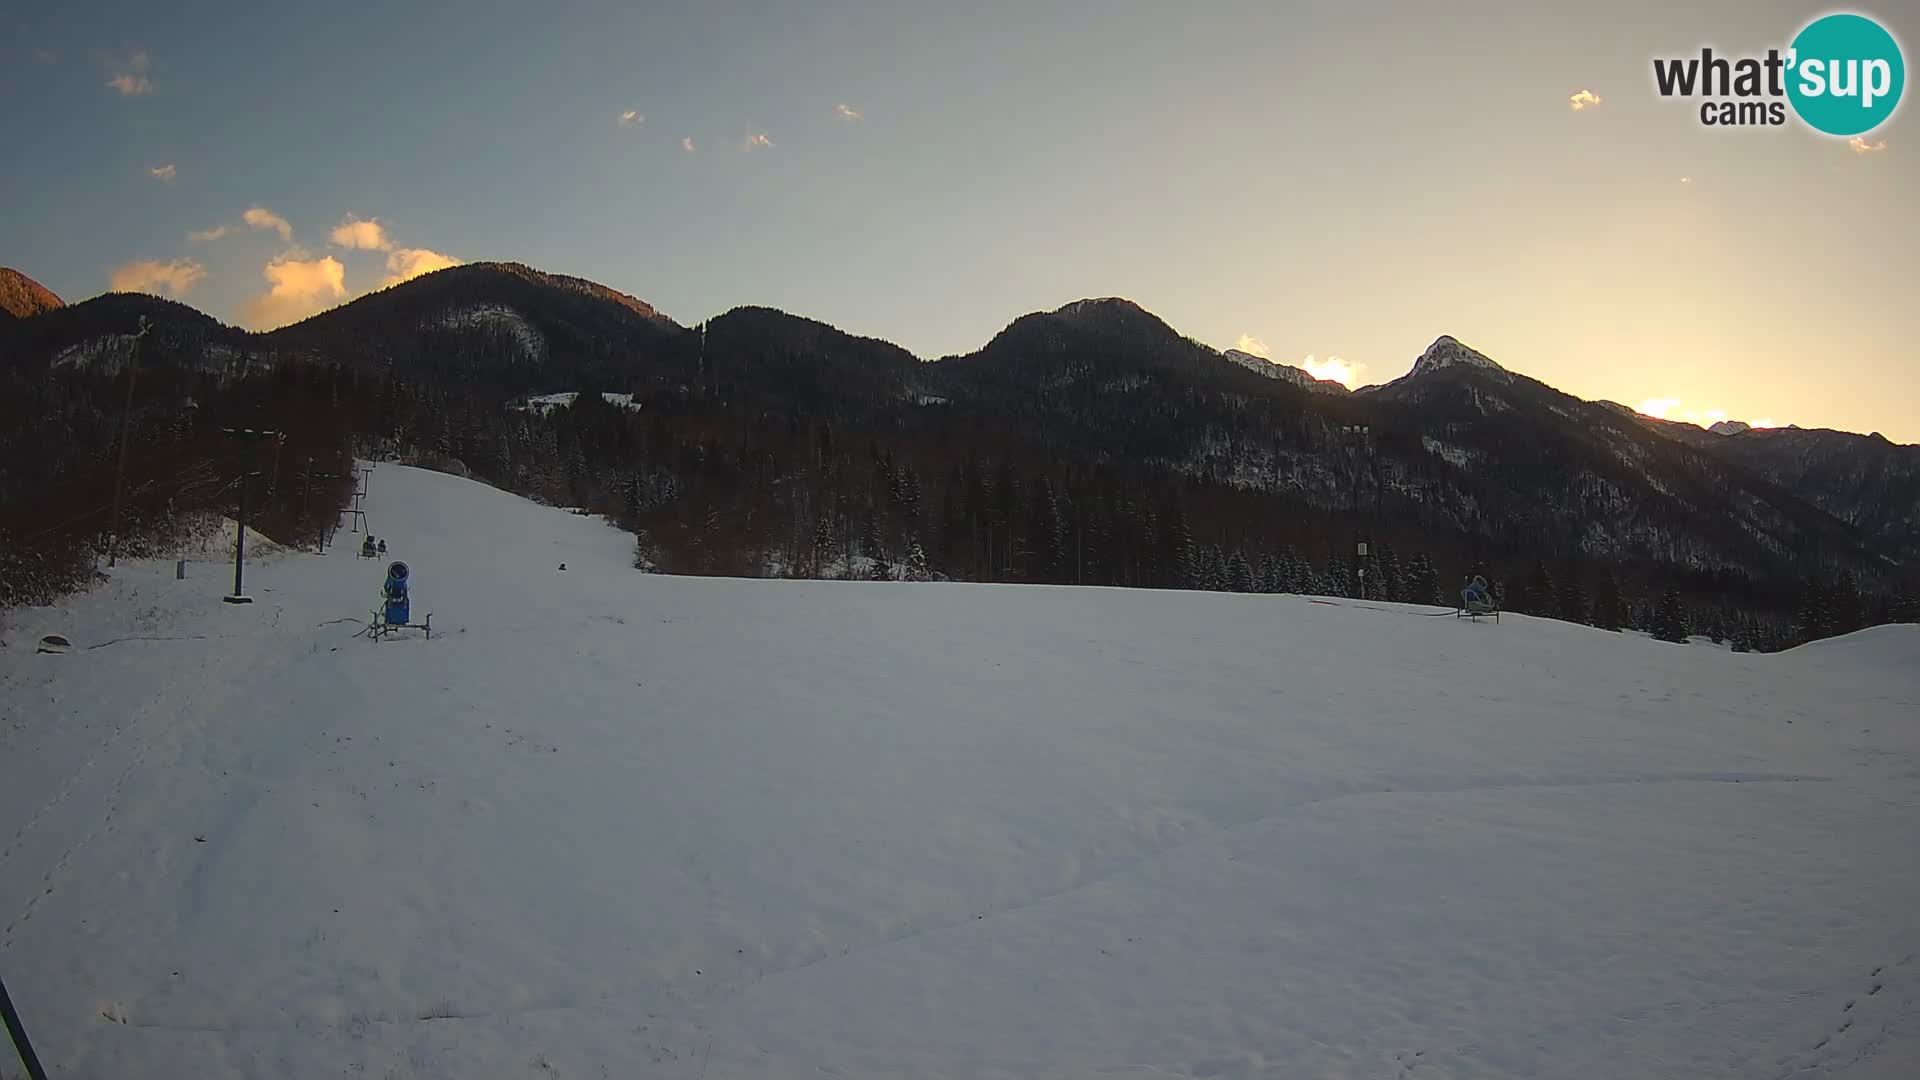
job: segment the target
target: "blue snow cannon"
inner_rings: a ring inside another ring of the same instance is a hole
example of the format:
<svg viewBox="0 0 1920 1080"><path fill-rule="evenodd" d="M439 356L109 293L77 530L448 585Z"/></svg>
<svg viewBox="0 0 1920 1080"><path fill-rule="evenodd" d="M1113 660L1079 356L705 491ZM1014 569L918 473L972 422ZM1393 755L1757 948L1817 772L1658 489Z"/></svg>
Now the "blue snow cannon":
<svg viewBox="0 0 1920 1080"><path fill-rule="evenodd" d="M410 620L410 570L404 562L396 561L389 566L382 592L384 603L384 621L390 625L406 625Z"/></svg>

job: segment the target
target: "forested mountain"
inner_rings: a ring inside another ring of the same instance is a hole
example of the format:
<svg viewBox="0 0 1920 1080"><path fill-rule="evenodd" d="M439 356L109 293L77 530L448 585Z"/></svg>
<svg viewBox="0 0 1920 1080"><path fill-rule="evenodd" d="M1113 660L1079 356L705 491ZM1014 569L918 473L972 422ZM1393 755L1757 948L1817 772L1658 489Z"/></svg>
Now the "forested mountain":
<svg viewBox="0 0 1920 1080"><path fill-rule="evenodd" d="M637 561L673 573L896 576L1358 593L1354 540L1371 540L1367 595L1433 602L1477 565L1523 609L1612 624L1682 619L1766 646L1806 633L1805 595L1853 589L1865 617L1906 611L1915 559L1917 449L1833 432L1706 433L1565 395L1443 336L1399 380L1349 393L1198 344L1127 299L1091 299L1016 319L977 352L926 363L898 347L768 308L743 307L689 328L622 292L513 264L474 264L429 274L268 334L246 334L172 301L114 294L0 325L0 450L11 464L0 483L0 533L75 548L97 536L134 338L143 317L133 423L137 463L200 460L229 483L185 500L218 506L237 476L236 449L204 433L237 423L303 432L283 453L331 478L353 438L361 452L423 460L555 503L597 509L638 534ZM161 519L185 505L158 464L142 476L143 519ZM287 528L320 530L329 511L276 488ZM571 408L515 409L527 395L575 391ZM95 515L61 526L53 504Z"/></svg>
<svg viewBox="0 0 1920 1080"><path fill-rule="evenodd" d="M22 319L64 306L60 298L37 282L16 270L0 266L0 318Z"/></svg>

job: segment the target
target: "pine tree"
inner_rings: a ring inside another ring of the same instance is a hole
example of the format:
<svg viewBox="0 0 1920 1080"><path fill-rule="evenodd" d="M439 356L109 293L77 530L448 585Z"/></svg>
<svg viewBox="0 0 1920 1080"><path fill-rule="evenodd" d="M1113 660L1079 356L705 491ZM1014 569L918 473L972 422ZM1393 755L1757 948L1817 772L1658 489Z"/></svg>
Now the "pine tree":
<svg viewBox="0 0 1920 1080"><path fill-rule="evenodd" d="M1559 618L1572 623L1587 624L1593 622L1584 587L1570 567L1561 580L1558 600Z"/></svg>
<svg viewBox="0 0 1920 1080"><path fill-rule="evenodd" d="M1617 581L1611 572L1606 572L1599 580L1596 589L1592 611L1592 624L1599 629L1618 632L1624 620L1623 603Z"/></svg>
<svg viewBox="0 0 1920 1080"><path fill-rule="evenodd" d="M1551 576L1542 561L1537 560L1522 587L1520 610L1527 614L1542 617L1552 617L1556 615L1556 594Z"/></svg>
<svg viewBox="0 0 1920 1080"><path fill-rule="evenodd" d="M1438 605L1442 602L1439 595L1439 585L1437 569L1425 553L1418 553L1410 561L1406 576L1405 591L1409 602L1426 605Z"/></svg>
<svg viewBox="0 0 1920 1080"><path fill-rule="evenodd" d="M1669 586L1663 594L1653 617L1653 633L1657 640L1678 643L1686 643L1688 635L1688 626L1680 595L1676 587Z"/></svg>
<svg viewBox="0 0 1920 1080"><path fill-rule="evenodd" d="M1890 621L1896 623L1920 623L1920 598L1913 583L1909 581L1903 581L1892 603L1889 613Z"/></svg>
<svg viewBox="0 0 1920 1080"><path fill-rule="evenodd" d="M920 582L930 581L931 575L926 554L919 540L915 538L910 545L907 558L907 569L909 580Z"/></svg>
<svg viewBox="0 0 1920 1080"><path fill-rule="evenodd" d="M1229 591L1240 593L1253 592L1254 579L1251 566L1244 552L1236 552L1228 566L1227 575L1227 587Z"/></svg>
<svg viewBox="0 0 1920 1080"><path fill-rule="evenodd" d="M1379 579L1370 587L1376 597L1390 602L1404 602L1406 598L1402 569L1397 554L1389 544L1381 543L1377 549L1373 570Z"/></svg>
<svg viewBox="0 0 1920 1080"><path fill-rule="evenodd" d="M1831 634L1837 636L1860 630L1863 624L1863 605L1854 575L1849 569L1838 576L1831 593Z"/></svg>
<svg viewBox="0 0 1920 1080"><path fill-rule="evenodd" d="M1799 641L1805 643L1831 636L1832 628L1828 594L1825 585L1816 577L1809 577L1803 586L1794 621L1794 631Z"/></svg>

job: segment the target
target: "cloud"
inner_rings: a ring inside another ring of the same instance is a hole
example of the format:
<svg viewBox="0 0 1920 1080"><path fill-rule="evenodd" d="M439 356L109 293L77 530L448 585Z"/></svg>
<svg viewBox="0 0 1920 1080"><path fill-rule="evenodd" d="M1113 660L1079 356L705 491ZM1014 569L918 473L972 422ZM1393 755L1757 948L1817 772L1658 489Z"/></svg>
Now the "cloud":
<svg viewBox="0 0 1920 1080"><path fill-rule="evenodd" d="M695 140L690 136L686 136L681 139L680 145L684 152L691 153L696 152L696 147Z"/></svg>
<svg viewBox="0 0 1920 1080"><path fill-rule="evenodd" d="M58 62L58 54L45 48L37 48L32 51L35 62L44 65L52 65Z"/></svg>
<svg viewBox="0 0 1920 1080"><path fill-rule="evenodd" d="M636 110L627 110L620 113L617 120L618 126L623 127L633 126L645 123L645 117Z"/></svg>
<svg viewBox="0 0 1920 1080"><path fill-rule="evenodd" d="M1243 333L1237 340L1234 347L1240 351L1263 358L1270 358L1269 346L1262 339Z"/></svg>
<svg viewBox="0 0 1920 1080"><path fill-rule="evenodd" d="M271 229L277 231L284 241L291 241L292 231L290 223L285 219L262 207L255 206L247 209L241 217L246 224L256 229Z"/></svg>
<svg viewBox="0 0 1920 1080"><path fill-rule="evenodd" d="M1322 360L1311 354L1303 359L1299 366L1315 378L1334 381L1351 388L1360 387L1363 373L1367 370L1367 364L1351 362L1339 356L1331 355Z"/></svg>
<svg viewBox="0 0 1920 1080"><path fill-rule="evenodd" d="M206 229L190 232L187 237L188 243L206 243L221 239L231 231L229 225L223 224Z"/></svg>
<svg viewBox="0 0 1920 1080"><path fill-rule="evenodd" d="M105 85L124 96L144 96L152 93L153 85L147 74L150 68L150 58L144 50L136 50L125 62L110 65L113 75Z"/></svg>
<svg viewBox="0 0 1920 1080"><path fill-rule="evenodd" d="M1861 136L1854 136L1848 140L1847 146L1856 154L1865 154L1883 151L1888 147L1885 139L1875 142L1871 142Z"/></svg>
<svg viewBox="0 0 1920 1080"><path fill-rule="evenodd" d="M1704 427L1726 420L1730 416L1726 410L1719 408L1694 409L1683 407L1684 401L1671 397L1648 398L1640 403L1636 411L1646 416L1672 421L1690 423ZM1776 426L1771 420L1749 422L1750 427L1765 427Z"/></svg>
<svg viewBox="0 0 1920 1080"><path fill-rule="evenodd" d="M172 183L177 175L177 167L171 163L167 163L147 169L150 175L164 183Z"/></svg>
<svg viewBox="0 0 1920 1080"><path fill-rule="evenodd" d="M345 296L344 266L331 255L314 260L303 249L293 248L277 256L263 268L262 275L270 285L269 291L244 302L241 314L243 322L257 330L270 329L297 321L331 307Z"/></svg>
<svg viewBox="0 0 1920 1080"><path fill-rule="evenodd" d="M1574 111L1580 111L1600 105L1604 100L1591 90L1581 89L1569 96L1570 107Z"/></svg>
<svg viewBox="0 0 1920 1080"><path fill-rule="evenodd" d="M769 135L763 132L749 132L743 139L741 146L742 152L751 152L761 149L771 148L774 144Z"/></svg>
<svg viewBox="0 0 1920 1080"><path fill-rule="evenodd" d="M1691 185L1693 181L1693 178L1689 176L1682 176L1679 180L1680 183L1684 185Z"/></svg>
<svg viewBox="0 0 1920 1080"><path fill-rule="evenodd" d="M393 244L386 234L384 228L377 219L360 220L350 215L329 234L333 244L350 249L388 251L393 250Z"/></svg>
<svg viewBox="0 0 1920 1080"><path fill-rule="evenodd" d="M139 260L112 268L109 272L110 290L117 292L152 292L162 288L175 297L186 296L206 275L206 269L193 259L176 259L166 262L151 260Z"/></svg>
<svg viewBox="0 0 1920 1080"><path fill-rule="evenodd" d="M836 113L841 119L851 122L858 122L864 119L864 112L847 104L843 103L836 106Z"/></svg>
<svg viewBox="0 0 1920 1080"><path fill-rule="evenodd" d="M460 265L461 259L427 249L402 248L391 252L385 263L390 276L382 281L382 287L392 286L428 273Z"/></svg>

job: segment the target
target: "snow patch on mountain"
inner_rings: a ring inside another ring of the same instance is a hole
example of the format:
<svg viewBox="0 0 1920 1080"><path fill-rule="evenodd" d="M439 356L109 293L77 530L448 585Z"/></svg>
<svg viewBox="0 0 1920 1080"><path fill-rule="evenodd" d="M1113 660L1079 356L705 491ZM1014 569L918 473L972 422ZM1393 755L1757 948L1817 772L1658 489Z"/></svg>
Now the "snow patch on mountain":
<svg viewBox="0 0 1920 1080"><path fill-rule="evenodd" d="M1348 394L1348 387L1336 381L1320 379L1301 368L1262 357L1236 349L1228 349L1221 355L1227 360L1264 377L1286 381L1312 391L1333 394Z"/></svg>
<svg viewBox="0 0 1920 1080"><path fill-rule="evenodd" d="M1412 378L1458 366L1466 366L1478 368L1510 377L1510 373L1490 358L1447 335L1442 335L1434 341L1416 361L1407 377Z"/></svg>
<svg viewBox="0 0 1920 1080"><path fill-rule="evenodd" d="M1736 435L1745 433L1751 429L1750 425L1744 422L1735 420L1722 420L1711 425L1708 429L1711 433L1722 435Z"/></svg>
<svg viewBox="0 0 1920 1080"><path fill-rule="evenodd" d="M539 363L548 356L545 336L523 315L511 307L495 304L474 304L445 311L435 321L436 326L450 330L504 334L514 339L523 358L531 363Z"/></svg>
<svg viewBox="0 0 1920 1080"><path fill-rule="evenodd" d="M545 416L557 408L570 408L580 395L576 390L549 394L529 396L524 401L508 405L509 410L524 412ZM642 406L634 401L634 395L630 393L601 392L601 397L607 403L634 411L641 411Z"/></svg>

